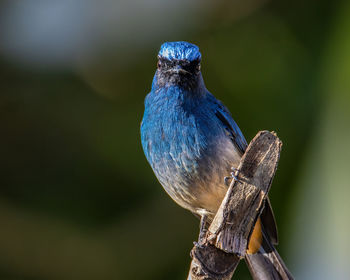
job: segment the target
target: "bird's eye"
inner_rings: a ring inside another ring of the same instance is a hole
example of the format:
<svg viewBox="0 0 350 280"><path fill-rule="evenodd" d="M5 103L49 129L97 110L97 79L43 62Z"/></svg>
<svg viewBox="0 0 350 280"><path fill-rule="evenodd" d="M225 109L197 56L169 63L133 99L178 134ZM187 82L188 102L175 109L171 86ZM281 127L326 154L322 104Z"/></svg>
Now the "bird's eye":
<svg viewBox="0 0 350 280"><path fill-rule="evenodd" d="M199 62L196 67L196 71L199 72L201 69L201 65Z"/></svg>
<svg viewBox="0 0 350 280"><path fill-rule="evenodd" d="M161 67L161 63L159 59L157 63L157 68L159 69Z"/></svg>

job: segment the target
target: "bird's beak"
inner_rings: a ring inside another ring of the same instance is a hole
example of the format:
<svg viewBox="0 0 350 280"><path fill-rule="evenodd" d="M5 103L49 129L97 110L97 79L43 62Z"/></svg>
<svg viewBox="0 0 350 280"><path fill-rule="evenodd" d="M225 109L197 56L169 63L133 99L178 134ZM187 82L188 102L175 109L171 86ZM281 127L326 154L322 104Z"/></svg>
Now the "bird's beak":
<svg viewBox="0 0 350 280"><path fill-rule="evenodd" d="M191 76L191 73L187 71L180 67L182 66L179 65L177 65L172 68L167 70L166 72L176 74L190 74Z"/></svg>

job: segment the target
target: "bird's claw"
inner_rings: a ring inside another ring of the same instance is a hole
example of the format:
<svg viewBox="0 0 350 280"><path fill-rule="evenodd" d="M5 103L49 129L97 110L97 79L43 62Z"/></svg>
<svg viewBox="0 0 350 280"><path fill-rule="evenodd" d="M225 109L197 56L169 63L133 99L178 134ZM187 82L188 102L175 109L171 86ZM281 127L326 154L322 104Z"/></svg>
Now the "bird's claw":
<svg viewBox="0 0 350 280"><path fill-rule="evenodd" d="M231 167L231 171L236 172L240 173L239 172L241 171L237 168Z"/></svg>
<svg viewBox="0 0 350 280"><path fill-rule="evenodd" d="M224 176L224 181L227 186L229 186L232 179L232 177L230 176L226 176L225 178Z"/></svg>
<svg viewBox="0 0 350 280"><path fill-rule="evenodd" d="M229 186L232 181L233 178L234 180L239 182L242 183L242 182L236 175L237 172L237 176L239 174L240 170L236 168L232 167L231 168L232 172L230 172L230 176L224 177L224 181L227 186Z"/></svg>

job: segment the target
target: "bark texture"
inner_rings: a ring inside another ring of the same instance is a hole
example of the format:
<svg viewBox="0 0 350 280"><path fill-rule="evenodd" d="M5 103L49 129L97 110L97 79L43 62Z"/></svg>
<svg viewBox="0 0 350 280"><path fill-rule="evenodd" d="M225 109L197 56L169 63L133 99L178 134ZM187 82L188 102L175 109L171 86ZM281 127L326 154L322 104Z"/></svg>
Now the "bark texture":
<svg viewBox="0 0 350 280"><path fill-rule="evenodd" d="M240 162L238 170L235 175L239 180L232 180L229 188L215 217L206 233L200 236L204 236L193 248L191 252L192 261L189 273L188 279L195 280L211 279L214 280L230 280L240 260L245 256L251 233L257 219L263 210L264 202L266 198L276 171L281 151L282 143L274 132L264 131L260 131L250 143Z"/></svg>

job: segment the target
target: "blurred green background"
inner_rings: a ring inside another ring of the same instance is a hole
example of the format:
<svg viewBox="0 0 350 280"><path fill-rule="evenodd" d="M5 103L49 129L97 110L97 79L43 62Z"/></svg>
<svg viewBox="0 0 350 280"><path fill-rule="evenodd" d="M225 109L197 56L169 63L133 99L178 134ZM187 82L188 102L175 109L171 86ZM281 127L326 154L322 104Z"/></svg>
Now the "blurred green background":
<svg viewBox="0 0 350 280"><path fill-rule="evenodd" d="M162 189L145 160L140 143L139 127L143 112L143 100L150 88L160 44L165 41L185 40L199 45L203 56L202 69L207 88L227 105L248 141L261 129L275 130L284 143L279 167L270 194L279 228L280 242L278 250L297 279L350 279L350 264L348 253L350 249L350 167L350 3L346 1L297 0L293 1L248 0L190 1L26 0L0 1L0 165L0 279L8 280L131 279L185 279L190 263L189 252L198 233L198 220L190 213L177 206ZM251 279L243 261L233 279Z"/></svg>

